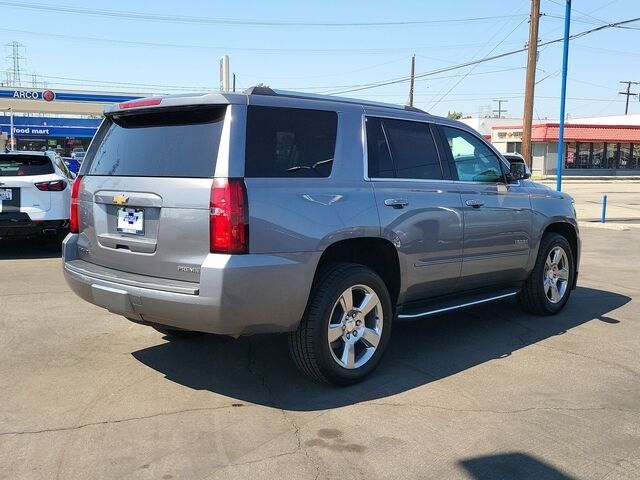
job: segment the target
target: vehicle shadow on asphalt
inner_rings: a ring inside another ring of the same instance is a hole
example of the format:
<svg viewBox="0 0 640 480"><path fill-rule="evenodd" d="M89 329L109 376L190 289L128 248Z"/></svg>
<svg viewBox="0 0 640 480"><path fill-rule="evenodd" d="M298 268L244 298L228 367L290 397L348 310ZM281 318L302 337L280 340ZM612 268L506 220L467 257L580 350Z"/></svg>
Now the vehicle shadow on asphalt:
<svg viewBox="0 0 640 480"><path fill-rule="evenodd" d="M528 454L519 452L510 452L506 453L471 458L460 461L460 463L467 471L474 480L492 480L498 478L511 478L521 480L571 480L572 478L561 472L552 466L535 458Z"/></svg>
<svg viewBox="0 0 640 480"><path fill-rule="evenodd" d="M61 243L49 238L42 238L38 239L0 239L0 260L36 259L51 258L61 258Z"/></svg>
<svg viewBox="0 0 640 480"><path fill-rule="evenodd" d="M554 317L539 317L523 313L512 300L414 322L396 323L393 327L392 337L386 354L378 369L361 384L340 388L315 383L298 373L289 356L286 335L259 335L237 339L211 335L188 340L174 340L131 353L138 361L163 374L169 380L193 389L211 391L237 400L295 411L323 410L391 396L463 371L489 361L506 357L515 351L557 335L590 321L603 321L612 329L620 322L606 315L629 302L630 297L607 291L580 287L574 291L565 309Z"/></svg>

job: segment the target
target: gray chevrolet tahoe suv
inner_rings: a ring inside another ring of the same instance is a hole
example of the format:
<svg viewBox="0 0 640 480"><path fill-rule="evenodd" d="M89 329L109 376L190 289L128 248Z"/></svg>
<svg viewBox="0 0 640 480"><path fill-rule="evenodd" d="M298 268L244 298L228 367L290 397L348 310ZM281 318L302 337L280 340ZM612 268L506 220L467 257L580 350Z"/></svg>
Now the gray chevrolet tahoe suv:
<svg viewBox="0 0 640 480"><path fill-rule="evenodd" d="M70 234L64 242L64 274L71 288L83 299L176 338L204 332L234 336L289 331L290 349L298 368L315 379L342 385L360 381L379 364L395 321L415 319L514 296L526 310L548 316L562 309L577 281L580 243L572 198L532 182L523 168L512 168L490 143L464 124L408 108L338 98L313 96L255 87L242 94L177 95L131 101L107 108L104 120L89 149L71 194Z"/></svg>

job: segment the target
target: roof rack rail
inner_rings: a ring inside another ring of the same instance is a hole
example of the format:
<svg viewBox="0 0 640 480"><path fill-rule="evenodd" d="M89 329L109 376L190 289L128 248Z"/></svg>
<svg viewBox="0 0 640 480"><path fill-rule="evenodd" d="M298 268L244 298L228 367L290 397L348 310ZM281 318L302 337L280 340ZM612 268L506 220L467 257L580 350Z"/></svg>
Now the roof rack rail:
<svg viewBox="0 0 640 480"><path fill-rule="evenodd" d="M259 95L276 96L278 95L274 90L267 86L262 85L253 86L248 88L244 91L244 94L249 95Z"/></svg>
<svg viewBox="0 0 640 480"><path fill-rule="evenodd" d="M259 85L247 88L243 93L247 95L254 95L277 96L312 100L325 101L354 104L366 106L387 108L396 109L403 109L408 111L430 115L429 113L416 107L382 103L345 97L298 92L282 90L275 90L265 85L259 84Z"/></svg>
<svg viewBox="0 0 640 480"><path fill-rule="evenodd" d="M404 107L405 110L420 113L429 113L423 110L412 106L406 105Z"/></svg>

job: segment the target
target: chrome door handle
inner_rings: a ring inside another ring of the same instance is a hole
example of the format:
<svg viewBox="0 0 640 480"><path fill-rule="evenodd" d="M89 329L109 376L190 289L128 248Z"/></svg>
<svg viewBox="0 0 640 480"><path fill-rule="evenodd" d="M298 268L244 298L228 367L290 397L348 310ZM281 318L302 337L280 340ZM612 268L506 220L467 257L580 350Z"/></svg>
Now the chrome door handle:
<svg viewBox="0 0 640 480"><path fill-rule="evenodd" d="M401 209L408 205L409 203L407 200L403 199L386 199L385 198L384 203L386 206L390 206L395 209Z"/></svg>
<svg viewBox="0 0 640 480"><path fill-rule="evenodd" d="M470 207L478 208L484 205L484 201L475 199L470 199L465 202L467 206L472 206Z"/></svg>

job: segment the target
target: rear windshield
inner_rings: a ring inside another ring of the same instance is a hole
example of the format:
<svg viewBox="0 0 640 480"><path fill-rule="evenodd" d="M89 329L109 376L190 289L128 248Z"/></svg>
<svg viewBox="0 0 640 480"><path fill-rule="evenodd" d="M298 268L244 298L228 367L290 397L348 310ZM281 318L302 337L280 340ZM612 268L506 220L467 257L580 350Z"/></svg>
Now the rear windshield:
<svg viewBox="0 0 640 480"><path fill-rule="evenodd" d="M85 174L103 176L178 177L213 177L215 168L226 106L211 107L169 111L160 109L144 113L114 115L106 118L85 158L83 163L88 164Z"/></svg>
<svg viewBox="0 0 640 480"><path fill-rule="evenodd" d="M42 155L32 155L0 154L0 176L16 176L39 175L45 175L54 173L54 168L49 157Z"/></svg>
<svg viewBox="0 0 640 480"><path fill-rule="evenodd" d="M245 177L328 177L331 172L336 143L337 121L337 114L331 111L327 111L274 107L249 106L247 122L245 171Z"/></svg>

